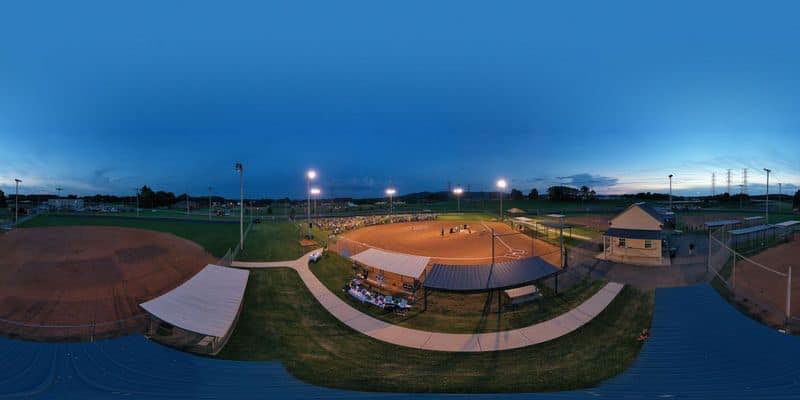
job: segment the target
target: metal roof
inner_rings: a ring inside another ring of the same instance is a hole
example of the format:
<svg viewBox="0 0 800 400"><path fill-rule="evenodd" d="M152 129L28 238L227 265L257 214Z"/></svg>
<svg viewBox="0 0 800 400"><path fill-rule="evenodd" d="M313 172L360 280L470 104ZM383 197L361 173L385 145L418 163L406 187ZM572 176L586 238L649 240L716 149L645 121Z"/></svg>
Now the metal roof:
<svg viewBox="0 0 800 400"><path fill-rule="evenodd" d="M747 217L743 218L743 220L748 221L760 220L764 218L763 216L750 216L752 217Z"/></svg>
<svg viewBox="0 0 800 400"><path fill-rule="evenodd" d="M631 229L609 228L604 234L604 236L609 236L625 238L636 239L645 239L656 240L661 238L661 230L639 230Z"/></svg>
<svg viewBox="0 0 800 400"><path fill-rule="evenodd" d="M800 224L800 221L794 220L790 220L792 221L787 221L775 224L776 227L787 228L785 227L790 227L795 225Z"/></svg>
<svg viewBox="0 0 800 400"><path fill-rule="evenodd" d="M713 227L717 227L733 225L734 225L742 223L738 220L717 220L719 221L714 221L706 222L705 225L710 228Z"/></svg>
<svg viewBox="0 0 800 400"><path fill-rule="evenodd" d="M538 288L534 285L527 285L521 287L505 290L505 294L512 299L531 295L537 292Z"/></svg>
<svg viewBox="0 0 800 400"><path fill-rule="evenodd" d="M224 337L232 327L239 311L247 283L249 271L240 269L230 268L209 264L205 268L178 287L158 297L141 304L141 307L154 316L179 328L200 334L217 337Z"/></svg>
<svg viewBox="0 0 800 400"><path fill-rule="evenodd" d="M493 265L456 265L434 264L423 284L424 288L452 291L482 291L517 287L526 284L551 276L559 271L558 268L548 263L539 257L531 257L523 259Z"/></svg>
<svg viewBox="0 0 800 400"><path fill-rule="evenodd" d="M770 230L775 228L770 225L759 225L756 226L744 228L732 230L731 229L730 234L735 236L738 235L748 234L753 233Z"/></svg>
<svg viewBox="0 0 800 400"><path fill-rule="evenodd" d="M551 228L571 228L575 226L575 225L565 223L563 224L557 222L543 221L538 221L537 224L540 225Z"/></svg>
<svg viewBox="0 0 800 400"><path fill-rule="evenodd" d="M419 279L430 261L430 257L426 257L386 251L372 248L350 257L352 260L371 267L390 272Z"/></svg>

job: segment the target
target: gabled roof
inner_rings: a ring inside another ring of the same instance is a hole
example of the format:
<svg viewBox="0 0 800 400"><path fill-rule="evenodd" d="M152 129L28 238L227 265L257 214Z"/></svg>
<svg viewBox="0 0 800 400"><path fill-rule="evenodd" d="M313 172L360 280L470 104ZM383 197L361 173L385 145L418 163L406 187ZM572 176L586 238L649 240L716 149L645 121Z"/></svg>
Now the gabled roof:
<svg viewBox="0 0 800 400"><path fill-rule="evenodd" d="M352 260L371 267L405 276L412 277L416 279L420 278L431 258L420 256L390 252L373 248L371 248L351 257Z"/></svg>
<svg viewBox="0 0 800 400"><path fill-rule="evenodd" d="M653 207L647 203L642 202L632 204L630 207L637 206L651 216L657 220L662 223L666 222L669 218L669 215Z"/></svg>

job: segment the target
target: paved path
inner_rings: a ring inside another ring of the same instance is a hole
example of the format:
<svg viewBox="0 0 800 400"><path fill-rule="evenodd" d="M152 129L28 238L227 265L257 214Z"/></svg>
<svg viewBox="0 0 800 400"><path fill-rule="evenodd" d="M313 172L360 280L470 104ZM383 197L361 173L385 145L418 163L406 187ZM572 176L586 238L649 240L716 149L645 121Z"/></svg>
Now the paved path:
<svg viewBox="0 0 800 400"><path fill-rule="evenodd" d="M425 331L403 327L382 321L365 314L349 305L325 287L311 271L308 266L308 259L313 251L296 260L275 262L233 262L232 267L256 269L263 268L290 267L296 271L313 295L328 312L351 328L375 339L401 346L427 350L457 352L481 352L513 349L534 345L555 339L576 330L594 318L610 304L622 289L624 285L617 283L609 283L597 293L576 308L553 319L522 328L497 332L477 334L457 334Z"/></svg>

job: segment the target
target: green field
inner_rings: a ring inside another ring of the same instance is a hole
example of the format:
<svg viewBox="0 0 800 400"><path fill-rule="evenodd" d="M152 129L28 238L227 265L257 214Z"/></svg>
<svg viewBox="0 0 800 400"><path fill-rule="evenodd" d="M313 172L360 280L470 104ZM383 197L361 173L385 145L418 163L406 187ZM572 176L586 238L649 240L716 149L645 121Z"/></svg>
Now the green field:
<svg viewBox="0 0 800 400"><path fill-rule="evenodd" d="M311 264L311 270L329 290L355 308L367 314L390 323L416 329L441 332L462 333L492 332L523 327L555 317L574 308L600 290L606 282L600 281L591 282L585 281L556 296L547 286L539 285L545 297L534 302L497 313L497 296L484 293L466 294L430 291L428 298L428 310L423 312L421 299L403 316L382 310L374 306L360 303L352 298L341 289L353 276L352 261L329 251L319 262Z"/></svg>
<svg viewBox="0 0 800 400"><path fill-rule="evenodd" d="M312 247L304 248L299 244L305 233L303 227L307 225L283 221L277 222L263 222L259 224L253 224L251 229L246 238L244 250L239 253L236 260L245 261L270 261L293 260L298 258L312 249ZM319 246L325 245L327 234L315 227L312 231Z"/></svg>
<svg viewBox="0 0 800 400"><path fill-rule="evenodd" d="M224 256L228 249L237 245L240 227L236 224L210 223L148 219L122 218L110 216L78 216L56 215L40 215L22 224L23 228L32 227L87 225L115 226L144 229L165 232L194 241L215 256L220 257Z"/></svg>
<svg viewBox="0 0 800 400"><path fill-rule="evenodd" d="M517 350L476 354L433 352L400 347L375 340L354 331L337 320L321 307L306 288L295 271L288 269L251 271L243 311L233 336L218 357L237 360L280 360L290 373L307 382L318 385L365 391L437 392L517 392L566 390L591 387L624 371L634 360L641 346L635 339L641 330L649 326L652 317L653 295L626 288L611 305L590 323L573 333L550 342Z"/></svg>

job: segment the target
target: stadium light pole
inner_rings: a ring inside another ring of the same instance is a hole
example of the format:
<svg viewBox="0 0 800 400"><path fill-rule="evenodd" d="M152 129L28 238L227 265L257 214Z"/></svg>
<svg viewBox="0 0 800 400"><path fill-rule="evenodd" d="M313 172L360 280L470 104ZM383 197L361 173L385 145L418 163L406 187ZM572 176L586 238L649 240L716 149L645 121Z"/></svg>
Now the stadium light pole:
<svg viewBox="0 0 800 400"><path fill-rule="evenodd" d="M762 169L767 173L766 188L766 204L765 208L766 216L766 223L768 226L769 222L769 178L771 171L770 169L766 168Z"/></svg>
<svg viewBox="0 0 800 400"><path fill-rule="evenodd" d="M503 202L504 190L506 189L507 185L507 181L504 179L499 179L496 183L497 188L499 189L500 201L500 220L503 221Z"/></svg>
<svg viewBox="0 0 800 400"><path fill-rule="evenodd" d="M311 188L310 190L310 194L314 196L314 205L313 203L314 209L314 213L313 213L315 220L317 217L317 198L321 193L321 189L317 188Z"/></svg>
<svg viewBox="0 0 800 400"><path fill-rule="evenodd" d="M209 198L208 196L209 202L208 217L209 221L211 221L212 205L212 192L213 188L209 186L208 188Z"/></svg>
<svg viewBox="0 0 800 400"><path fill-rule="evenodd" d="M307 181L307 220L308 232L307 237L311 239L311 229L310 212L311 202L310 204L311 193L311 189L310 185L312 180L316 178L316 171L312 170L309 170L306 175Z"/></svg>
<svg viewBox="0 0 800 400"><path fill-rule="evenodd" d="M457 207L459 214L460 212L460 198L463 193L463 188L459 187L456 187L453 191L457 199Z"/></svg>
<svg viewBox="0 0 800 400"><path fill-rule="evenodd" d="M244 246L243 239L243 225L244 207L245 207L243 199L243 166L241 162L237 162L235 165L235 171L239 173L240 177L240 250L242 250Z"/></svg>
<svg viewBox="0 0 800 400"><path fill-rule="evenodd" d="M139 196L139 188L135 188L136 196L136 216L139 217L140 215Z"/></svg>
<svg viewBox="0 0 800 400"><path fill-rule="evenodd" d="M672 182L673 174L669 174L671 175L668 175L669 181L669 205L670 211L673 211L673 207L672 190Z"/></svg>
<svg viewBox="0 0 800 400"><path fill-rule="evenodd" d="M394 221L392 221L393 211L393 197L395 193L396 195L396 189L394 188L387 188L385 192L389 197L390 201L390 208L389 213L390 219L390 223Z"/></svg>
<svg viewBox="0 0 800 400"><path fill-rule="evenodd" d="M63 189L61 187L57 187L56 189L58 194L58 199L62 198L61 197L61 194L60 194ZM57 208L61 209L60 208L60 202L59 202L56 204Z"/></svg>
<svg viewBox="0 0 800 400"><path fill-rule="evenodd" d="M19 184L23 181L21 180L16 178L14 179L15 183L15 226L18 222L18 204L19 188Z"/></svg>

